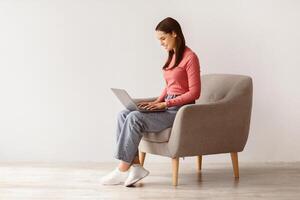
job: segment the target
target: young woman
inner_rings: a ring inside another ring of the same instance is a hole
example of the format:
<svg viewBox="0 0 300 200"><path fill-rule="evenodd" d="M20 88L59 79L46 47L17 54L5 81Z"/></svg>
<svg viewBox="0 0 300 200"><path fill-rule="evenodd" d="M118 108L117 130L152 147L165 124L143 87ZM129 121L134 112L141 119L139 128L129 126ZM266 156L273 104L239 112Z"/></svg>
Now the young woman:
<svg viewBox="0 0 300 200"><path fill-rule="evenodd" d="M185 44L185 40L179 23L174 19L168 17L159 23L155 29L157 38L168 53L168 58L162 69L166 81L166 85L160 96L154 102L142 102L137 105L150 110L168 108L163 112L156 112L144 113L137 111L122 110L118 115L117 134L117 148L115 156L120 162L117 168L101 179L103 185L113 185L124 184L126 186L130 186L147 176L150 173L140 164L138 156L138 146L142 137L144 132L158 132L163 130L172 126L177 112L181 106L194 103L200 97L200 65L196 54L189 48Z"/></svg>

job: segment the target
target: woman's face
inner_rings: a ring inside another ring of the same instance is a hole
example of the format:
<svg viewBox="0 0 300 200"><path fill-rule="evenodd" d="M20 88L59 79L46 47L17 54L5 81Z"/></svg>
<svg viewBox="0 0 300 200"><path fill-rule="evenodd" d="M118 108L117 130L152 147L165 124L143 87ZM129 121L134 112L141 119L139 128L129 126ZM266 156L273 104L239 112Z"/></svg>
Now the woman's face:
<svg viewBox="0 0 300 200"><path fill-rule="evenodd" d="M170 51L174 49L175 51L176 43L176 38L177 36L175 32L170 33L166 33L162 31L156 31L156 36L157 38L160 42L161 46L162 46L168 51Z"/></svg>

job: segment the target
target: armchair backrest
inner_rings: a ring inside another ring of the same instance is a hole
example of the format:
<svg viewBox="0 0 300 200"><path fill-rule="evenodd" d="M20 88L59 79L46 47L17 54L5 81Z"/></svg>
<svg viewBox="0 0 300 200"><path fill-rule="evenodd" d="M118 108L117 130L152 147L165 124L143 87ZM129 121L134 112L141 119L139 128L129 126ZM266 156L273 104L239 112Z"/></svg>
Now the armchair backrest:
<svg viewBox="0 0 300 200"><path fill-rule="evenodd" d="M223 74L209 74L201 76L201 93L200 98L195 102L198 104L215 104L221 103L226 106L226 111L224 110L227 119L223 121L226 125L228 129L227 137L232 139L228 139L227 143L221 140L220 144L227 145L228 146L237 152L242 151L246 143L248 136L249 132L251 115L252 107L252 97L253 93L252 78L248 76L243 75ZM216 147L217 150L213 150L213 152L222 151ZM227 130L224 127L223 131ZM227 148L223 148L224 150Z"/></svg>
<svg viewBox="0 0 300 200"><path fill-rule="evenodd" d="M200 98L195 102L198 104L203 104L212 103L220 101L229 101L239 97L244 96L243 103L245 104L252 105L252 81L251 77L243 75L225 74L207 74L201 76L201 94Z"/></svg>

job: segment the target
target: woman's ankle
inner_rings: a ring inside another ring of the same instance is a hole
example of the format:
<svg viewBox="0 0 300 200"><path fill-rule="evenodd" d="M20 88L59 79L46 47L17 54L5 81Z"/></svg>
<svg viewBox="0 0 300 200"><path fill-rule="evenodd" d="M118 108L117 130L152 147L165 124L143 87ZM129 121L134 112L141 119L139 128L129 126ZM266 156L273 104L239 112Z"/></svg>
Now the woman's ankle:
<svg viewBox="0 0 300 200"><path fill-rule="evenodd" d="M128 171L131 165L125 162L121 161L118 166L118 168L121 172L125 172Z"/></svg>
<svg viewBox="0 0 300 200"><path fill-rule="evenodd" d="M140 164L139 158L140 157L136 156L132 163L133 164Z"/></svg>
<svg viewBox="0 0 300 200"><path fill-rule="evenodd" d="M125 172L128 171L131 166L131 165L136 164L140 164L139 158L137 155L132 162L131 164L127 163L128 162L121 161L118 166L118 168L121 172Z"/></svg>

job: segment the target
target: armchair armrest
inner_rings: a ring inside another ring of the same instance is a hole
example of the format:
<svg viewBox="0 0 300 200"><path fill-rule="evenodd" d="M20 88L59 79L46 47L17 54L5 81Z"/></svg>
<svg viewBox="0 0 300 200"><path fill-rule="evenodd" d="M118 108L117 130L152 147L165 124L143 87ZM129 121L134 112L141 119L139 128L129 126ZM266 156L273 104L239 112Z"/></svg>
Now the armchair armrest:
<svg viewBox="0 0 300 200"><path fill-rule="evenodd" d="M177 114L173 125L171 135L168 144L169 150L172 157L193 156L200 155L242 151L247 141L250 119L248 119L248 112L243 105L235 101L222 100L217 102L206 104L200 104L186 105L181 108L180 109Z"/></svg>

